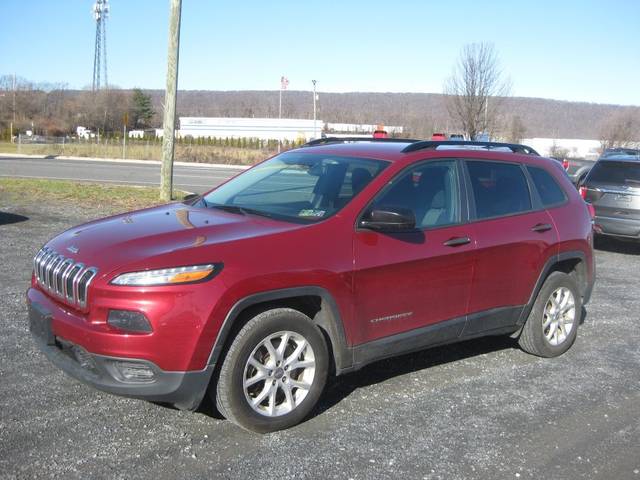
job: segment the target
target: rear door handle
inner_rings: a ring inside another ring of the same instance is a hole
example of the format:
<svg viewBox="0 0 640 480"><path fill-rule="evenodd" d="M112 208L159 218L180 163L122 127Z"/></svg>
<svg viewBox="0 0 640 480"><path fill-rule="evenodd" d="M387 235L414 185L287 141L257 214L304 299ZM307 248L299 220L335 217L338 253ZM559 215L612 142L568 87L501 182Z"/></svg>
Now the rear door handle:
<svg viewBox="0 0 640 480"><path fill-rule="evenodd" d="M545 224L541 223L536 225L530 229L535 232L544 232L548 231L552 229L552 226L549 224L543 223Z"/></svg>
<svg viewBox="0 0 640 480"><path fill-rule="evenodd" d="M443 245L446 246L453 247L468 244L472 241L469 237L454 237L444 242Z"/></svg>

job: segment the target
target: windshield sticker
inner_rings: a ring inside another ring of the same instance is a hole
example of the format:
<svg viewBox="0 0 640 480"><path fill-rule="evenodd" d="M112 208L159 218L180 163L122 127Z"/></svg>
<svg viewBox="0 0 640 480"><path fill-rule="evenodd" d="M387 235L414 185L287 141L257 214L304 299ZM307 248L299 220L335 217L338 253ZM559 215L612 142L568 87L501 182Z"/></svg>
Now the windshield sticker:
<svg viewBox="0 0 640 480"><path fill-rule="evenodd" d="M299 212L298 216L301 217L322 217L325 215L326 211L324 210L306 209L304 209Z"/></svg>

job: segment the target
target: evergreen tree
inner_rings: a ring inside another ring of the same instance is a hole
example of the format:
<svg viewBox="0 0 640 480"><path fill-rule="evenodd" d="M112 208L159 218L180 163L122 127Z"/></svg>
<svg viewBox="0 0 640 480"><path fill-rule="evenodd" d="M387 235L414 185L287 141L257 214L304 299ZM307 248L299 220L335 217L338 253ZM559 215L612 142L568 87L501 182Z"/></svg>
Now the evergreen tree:
<svg viewBox="0 0 640 480"><path fill-rule="evenodd" d="M141 128L143 129L149 127L152 118L155 112L152 107L151 97L142 92L143 91L137 88L133 90L132 99L132 112L131 116L132 126L135 128Z"/></svg>

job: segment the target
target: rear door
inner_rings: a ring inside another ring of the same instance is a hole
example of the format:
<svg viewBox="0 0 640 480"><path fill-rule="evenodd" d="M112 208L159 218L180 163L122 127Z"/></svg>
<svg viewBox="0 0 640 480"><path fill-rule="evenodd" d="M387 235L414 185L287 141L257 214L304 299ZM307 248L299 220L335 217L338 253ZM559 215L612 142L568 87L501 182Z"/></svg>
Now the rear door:
<svg viewBox="0 0 640 480"><path fill-rule="evenodd" d="M460 162L456 160L438 160L425 162L409 167L390 182L374 199L372 203L365 211L375 207L399 207L411 209L416 216L417 226L415 231L403 233L385 233L357 228L354 237L354 264L355 314L358 324L358 337L354 343L361 343L431 325L450 319L458 319L445 334L455 336L462 330L470 292L475 246L469 224L463 221L466 217L461 200Z"/></svg>
<svg viewBox="0 0 640 480"><path fill-rule="evenodd" d="M471 215L476 220L473 224L477 247L477 258L470 298L469 321L465 335L504 327L515 324L523 305L527 303L544 264L557 248L557 233L550 215L531 194L528 176L521 164L480 160L466 160L465 164L470 191Z"/></svg>

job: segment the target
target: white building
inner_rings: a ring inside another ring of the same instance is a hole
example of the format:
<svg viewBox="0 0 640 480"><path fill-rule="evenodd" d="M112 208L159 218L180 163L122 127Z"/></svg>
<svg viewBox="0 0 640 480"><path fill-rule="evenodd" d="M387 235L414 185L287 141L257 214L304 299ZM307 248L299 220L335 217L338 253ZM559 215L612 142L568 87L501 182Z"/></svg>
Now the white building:
<svg viewBox="0 0 640 480"><path fill-rule="evenodd" d="M553 148L567 150L570 157L579 158L596 159L599 155L602 143L598 140L574 139L533 138L523 139L521 143L530 146L542 155L548 156Z"/></svg>
<svg viewBox="0 0 640 480"><path fill-rule="evenodd" d="M135 129L137 130L132 130L128 131L128 137L131 138L140 139L144 138L144 135L145 131L140 129Z"/></svg>
<svg viewBox="0 0 640 480"><path fill-rule="evenodd" d="M374 124L360 124L338 123L327 123L328 137L331 132L342 133L372 133L376 130L378 125ZM404 131L402 126L390 126L384 125L384 130L389 134L400 134Z"/></svg>
<svg viewBox="0 0 640 480"><path fill-rule="evenodd" d="M249 118L203 117L180 117L178 135L182 138L189 136L195 138L201 137L224 138L256 138L266 140L272 139L287 140L307 140L320 137L324 123L320 120L295 119Z"/></svg>

